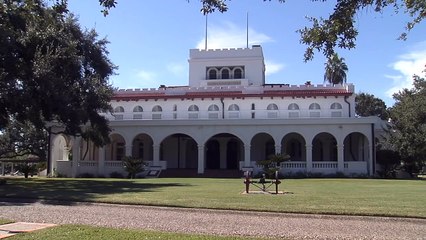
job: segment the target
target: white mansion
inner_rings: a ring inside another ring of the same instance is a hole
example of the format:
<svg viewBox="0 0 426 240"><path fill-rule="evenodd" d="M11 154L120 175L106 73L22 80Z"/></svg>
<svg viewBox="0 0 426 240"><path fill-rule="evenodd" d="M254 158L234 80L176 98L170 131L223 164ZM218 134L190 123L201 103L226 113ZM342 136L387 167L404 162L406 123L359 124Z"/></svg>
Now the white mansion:
<svg viewBox="0 0 426 240"><path fill-rule="evenodd" d="M177 87L161 86L157 89L129 89L116 91L111 103L114 111L105 115L110 121L110 125L113 130L110 135L111 143L101 148L96 148L90 143L83 142L80 137L71 137L59 134L51 137L50 170L71 177L87 174L109 177L114 171L125 175L121 159L125 156L133 156L145 160L151 169L162 169L163 173L172 171L203 176L208 173L233 170L259 170L255 162L275 153L285 153L291 156L291 160L282 164L282 173L313 173L354 175L352 174L373 175L375 170L375 136L380 128L377 117L362 118L355 116L355 92L353 84L337 85L312 85L308 83L300 86L284 84L265 84L265 64L261 46L255 45L251 48L239 49L204 50L191 49L189 61L189 86Z"/></svg>

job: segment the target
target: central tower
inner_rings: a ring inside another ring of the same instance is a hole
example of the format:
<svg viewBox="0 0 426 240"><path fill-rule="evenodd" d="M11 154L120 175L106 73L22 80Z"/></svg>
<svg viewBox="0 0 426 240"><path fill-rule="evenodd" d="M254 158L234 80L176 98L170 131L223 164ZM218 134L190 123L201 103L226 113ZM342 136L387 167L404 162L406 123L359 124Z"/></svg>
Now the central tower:
<svg viewBox="0 0 426 240"><path fill-rule="evenodd" d="M208 50L190 49L189 68L189 87L195 87L218 86L261 86L265 84L265 66L262 48L260 45L253 45L252 48L224 49Z"/></svg>

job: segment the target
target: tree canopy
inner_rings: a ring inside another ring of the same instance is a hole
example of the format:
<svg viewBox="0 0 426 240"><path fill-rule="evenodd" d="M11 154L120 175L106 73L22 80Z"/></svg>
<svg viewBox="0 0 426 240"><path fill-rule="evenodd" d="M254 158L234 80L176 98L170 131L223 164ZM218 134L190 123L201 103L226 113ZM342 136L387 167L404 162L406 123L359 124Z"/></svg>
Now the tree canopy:
<svg viewBox="0 0 426 240"><path fill-rule="evenodd" d="M334 53L327 61L325 64L324 82L328 82L331 84L341 84L346 83L347 77L346 72L348 71L348 67L345 62L345 58L340 58L337 53Z"/></svg>
<svg viewBox="0 0 426 240"><path fill-rule="evenodd" d="M361 92L361 93L356 94L355 101L356 102L355 109L356 114L363 117L372 116L376 116L382 119L382 120L386 120L389 118L389 114L385 103L382 99L378 98L371 94Z"/></svg>
<svg viewBox="0 0 426 240"><path fill-rule="evenodd" d="M408 32L426 18L426 4L425 0L341 0L336 2L333 12L326 18L322 18L306 17L312 25L298 30L301 36L300 42L308 46L304 54L304 61L312 60L316 51L321 52L329 59L335 52L335 48L352 49L356 47L356 39L358 35L358 31L356 22L358 13L366 9L371 9L377 13L381 13L387 9L392 8L394 12L399 14L402 12L411 16L411 21L407 22L404 31L403 29L399 39L406 39ZM207 14L215 11L224 12L228 11L227 0L200 0L202 5L201 12ZM99 0L100 4L104 7L103 13L107 15L109 9L116 6L117 2L114 0ZM314 3L323 2L327 2L327 0L309 0ZM284 4L287 0L275 0ZM273 0L262 0L265 2L269 2Z"/></svg>
<svg viewBox="0 0 426 240"><path fill-rule="evenodd" d="M68 13L66 1L59 1L50 7L42 0L27 1L23 0L4 0L0 6L0 129L3 133L8 127L17 122L38 129L47 129L46 122L58 123L64 127L64 133L72 135L81 135L85 138L92 138L98 146L104 144L108 141L109 128L107 119L98 112L111 110L109 103L114 90L107 80L114 72L115 67L108 58L108 52L106 48L108 41L104 39L98 39L97 33L93 30L81 30L76 18Z"/></svg>
<svg viewBox="0 0 426 240"><path fill-rule="evenodd" d="M415 171L426 165L426 79L419 76L414 76L414 87L411 89L405 89L393 95L396 102L389 112L392 120L392 129L391 142L395 148L400 154L406 167L411 168L407 170Z"/></svg>

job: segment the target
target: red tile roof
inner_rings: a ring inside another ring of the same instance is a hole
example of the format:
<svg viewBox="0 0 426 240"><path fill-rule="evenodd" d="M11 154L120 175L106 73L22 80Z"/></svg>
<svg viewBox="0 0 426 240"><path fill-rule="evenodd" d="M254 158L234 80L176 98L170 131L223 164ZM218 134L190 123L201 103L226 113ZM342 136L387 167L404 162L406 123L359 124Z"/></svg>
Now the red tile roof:
<svg viewBox="0 0 426 240"><path fill-rule="evenodd" d="M263 91L258 93L252 93L240 91L190 91L179 93L175 93L167 91L116 91L113 97L113 100L120 101L145 100L166 99L180 99L207 98L235 98L258 97L306 97L329 96L349 96L354 94L346 89L332 88L314 88L312 89L303 89L297 90L289 89L269 90L263 89Z"/></svg>

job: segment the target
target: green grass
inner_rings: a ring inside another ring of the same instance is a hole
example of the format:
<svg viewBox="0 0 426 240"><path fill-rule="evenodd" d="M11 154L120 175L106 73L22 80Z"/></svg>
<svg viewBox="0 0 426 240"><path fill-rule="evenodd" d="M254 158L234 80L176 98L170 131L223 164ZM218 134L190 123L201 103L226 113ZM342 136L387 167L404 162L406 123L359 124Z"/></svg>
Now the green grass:
<svg viewBox="0 0 426 240"><path fill-rule="evenodd" d="M348 179L285 179L279 189L288 193L277 195L249 194L241 194L244 190L243 179L170 178L128 180L106 179L23 179L11 178L0 190L0 196L11 198L17 198L97 202L170 206L222 209L228 209L298 213L311 213L334 214L392 216L426 218L426 181L416 180Z"/></svg>
<svg viewBox="0 0 426 240"><path fill-rule="evenodd" d="M11 223L14 222L9 220L4 219L0 219L0 225Z"/></svg>
<svg viewBox="0 0 426 240"><path fill-rule="evenodd" d="M172 239L181 240L185 239L194 240L222 240L233 239L237 240L250 239L256 239L258 238L236 237L225 237L202 235L183 234L136 230L122 229L118 229L99 227L95 227L79 225L63 225L57 227L49 228L29 233L18 234L9 238L11 240L43 240L47 239L64 240L72 240L77 239L81 240L106 239L110 240L115 239L121 240L124 239L128 240L135 239Z"/></svg>

